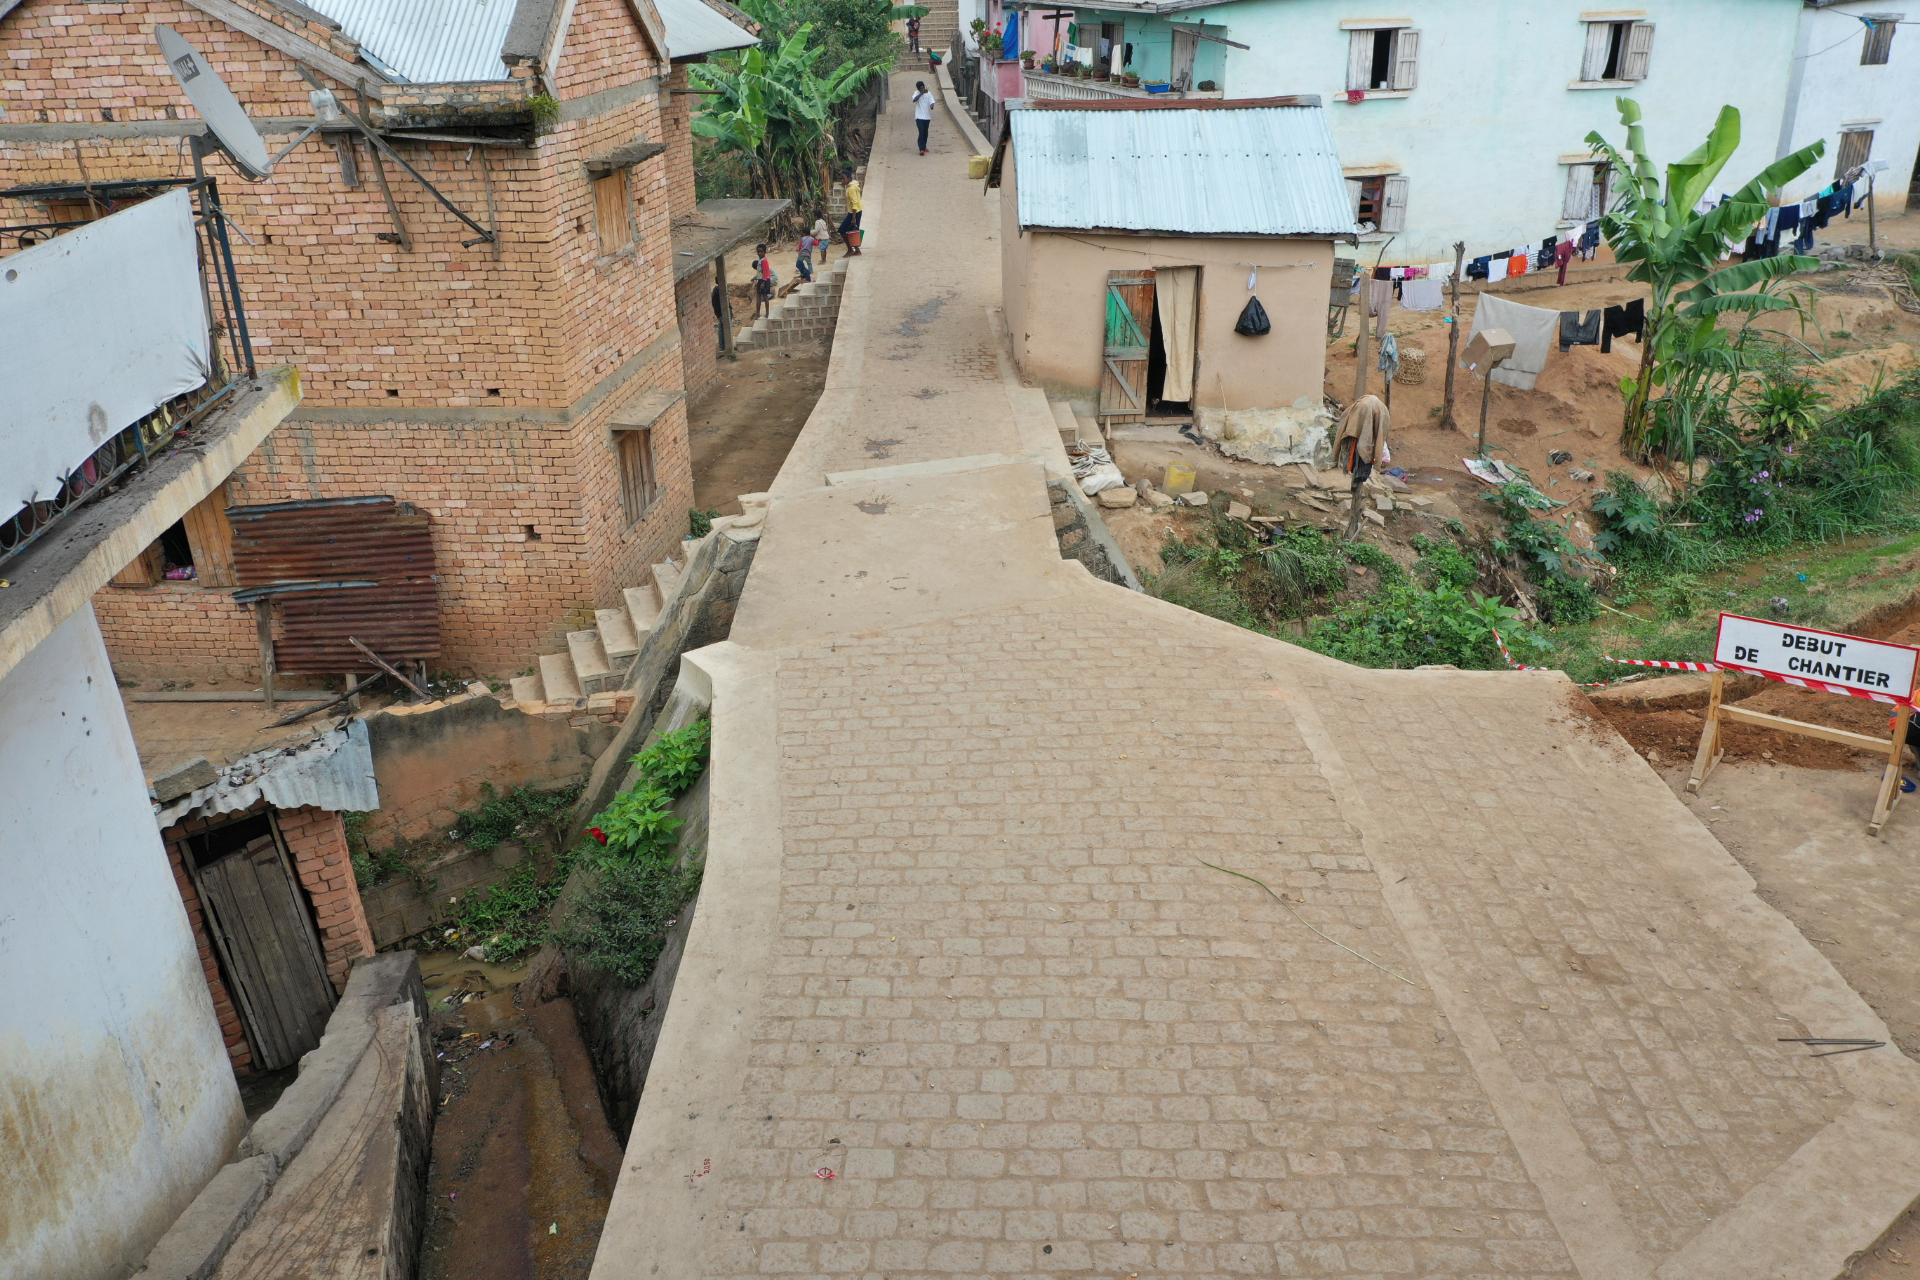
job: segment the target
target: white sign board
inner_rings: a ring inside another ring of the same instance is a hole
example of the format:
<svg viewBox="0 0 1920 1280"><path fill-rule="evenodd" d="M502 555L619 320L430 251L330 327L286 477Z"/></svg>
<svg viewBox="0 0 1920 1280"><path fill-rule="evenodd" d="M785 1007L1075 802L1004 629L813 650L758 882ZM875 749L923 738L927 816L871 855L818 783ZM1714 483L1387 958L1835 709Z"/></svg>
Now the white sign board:
<svg viewBox="0 0 1920 1280"><path fill-rule="evenodd" d="M1920 649L1846 635L1722 613L1714 661L1727 666L1906 701L1912 698Z"/></svg>
<svg viewBox="0 0 1920 1280"><path fill-rule="evenodd" d="M51 501L66 474L77 469L108 440L163 404L205 382L210 370L209 329L196 255L192 208L187 191L177 189L0 260L0 459L0 520L32 500Z"/></svg>

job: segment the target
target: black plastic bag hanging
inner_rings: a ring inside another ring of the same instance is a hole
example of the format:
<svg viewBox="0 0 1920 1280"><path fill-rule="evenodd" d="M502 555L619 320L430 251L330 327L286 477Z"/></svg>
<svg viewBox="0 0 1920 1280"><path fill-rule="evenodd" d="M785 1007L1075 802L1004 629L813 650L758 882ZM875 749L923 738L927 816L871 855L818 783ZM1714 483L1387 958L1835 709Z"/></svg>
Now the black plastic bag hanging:
<svg viewBox="0 0 1920 1280"><path fill-rule="evenodd" d="M1239 334L1252 337L1263 336L1270 332L1271 326L1267 313L1257 297L1250 297L1234 327L1234 331Z"/></svg>

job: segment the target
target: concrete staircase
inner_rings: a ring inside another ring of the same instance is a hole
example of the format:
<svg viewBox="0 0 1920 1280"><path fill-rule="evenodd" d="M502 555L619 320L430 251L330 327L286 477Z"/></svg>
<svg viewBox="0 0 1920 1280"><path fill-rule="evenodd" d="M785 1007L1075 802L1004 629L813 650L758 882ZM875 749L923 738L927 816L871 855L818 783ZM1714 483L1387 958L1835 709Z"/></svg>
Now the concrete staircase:
<svg viewBox="0 0 1920 1280"><path fill-rule="evenodd" d="M539 674L515 677L511 680L512 701L525 709L550 704L572 705L581 700L616 694L629 665L660 615L678 593L683 566L670 559L652 567L653 583L624 589L624 603L621 608L596 610L596 628L566 634L566 652L540 655L537 660Z"/></svg>
<svg viewBox="0 0 1920 1280"><path fill-rule="evenodd" d="M834 327L845 282L846 260L843 256L826 271L818 272L813 282L801 285L783 298L773 300L769 315L740 328L735 337L736 349L744 351L777 348L821 340L830 336Z"/></svg>
<svg viewBox="0 0 1920 1280"><path fill-rule="evenodd" d="M958 8L957 0L940 0L929 7L930 12L920 19L920 46L923 51L939 52L943 57L947 56L953 38L959 27Z"/></svg>

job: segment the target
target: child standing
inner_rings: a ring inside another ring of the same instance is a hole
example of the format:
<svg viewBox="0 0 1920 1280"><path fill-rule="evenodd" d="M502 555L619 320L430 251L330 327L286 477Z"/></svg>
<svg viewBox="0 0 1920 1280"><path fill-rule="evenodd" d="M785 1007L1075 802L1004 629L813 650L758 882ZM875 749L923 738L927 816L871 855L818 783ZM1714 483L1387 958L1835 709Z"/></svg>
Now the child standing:
<svg viewBox="0 0 1920 1280"><path fill-rule="evenodd" d="M770 315L770 307L774 289L774 277L767 255L767 245L763 243L756 246L757 256L752 265L754 284L755 310L754 319Z"/></svg>
<svg viewBox="0 0 1920 1280"><path fill-rule="evenodd" d="M823 210L817 209L812 231L812 235L820 256L820 261L823 266L829 261L830 229Z"/></svg>
<svg viewBox="0 0 1920 1280"><path fill-rule="evenodd" d="M816 246L816 242L811 231L803 233L799 241L796 262L796 272L800 283L810 283L813 279L812 255Z"/></svg>

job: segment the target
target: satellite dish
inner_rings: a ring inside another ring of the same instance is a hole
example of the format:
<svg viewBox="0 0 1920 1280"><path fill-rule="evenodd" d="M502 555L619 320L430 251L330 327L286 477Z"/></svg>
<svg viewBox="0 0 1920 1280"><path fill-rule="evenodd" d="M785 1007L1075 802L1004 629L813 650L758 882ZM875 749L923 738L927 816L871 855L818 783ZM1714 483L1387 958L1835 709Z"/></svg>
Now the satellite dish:
<svg viewBox="0 0 1920 1280"><path fill-rule="evenodd" d="M155 26L156 39L166 60L219 146L242 174L256 182L270 177L273 163L262 139L240 103L207 61L172 28L164 24Z"/></svg>

